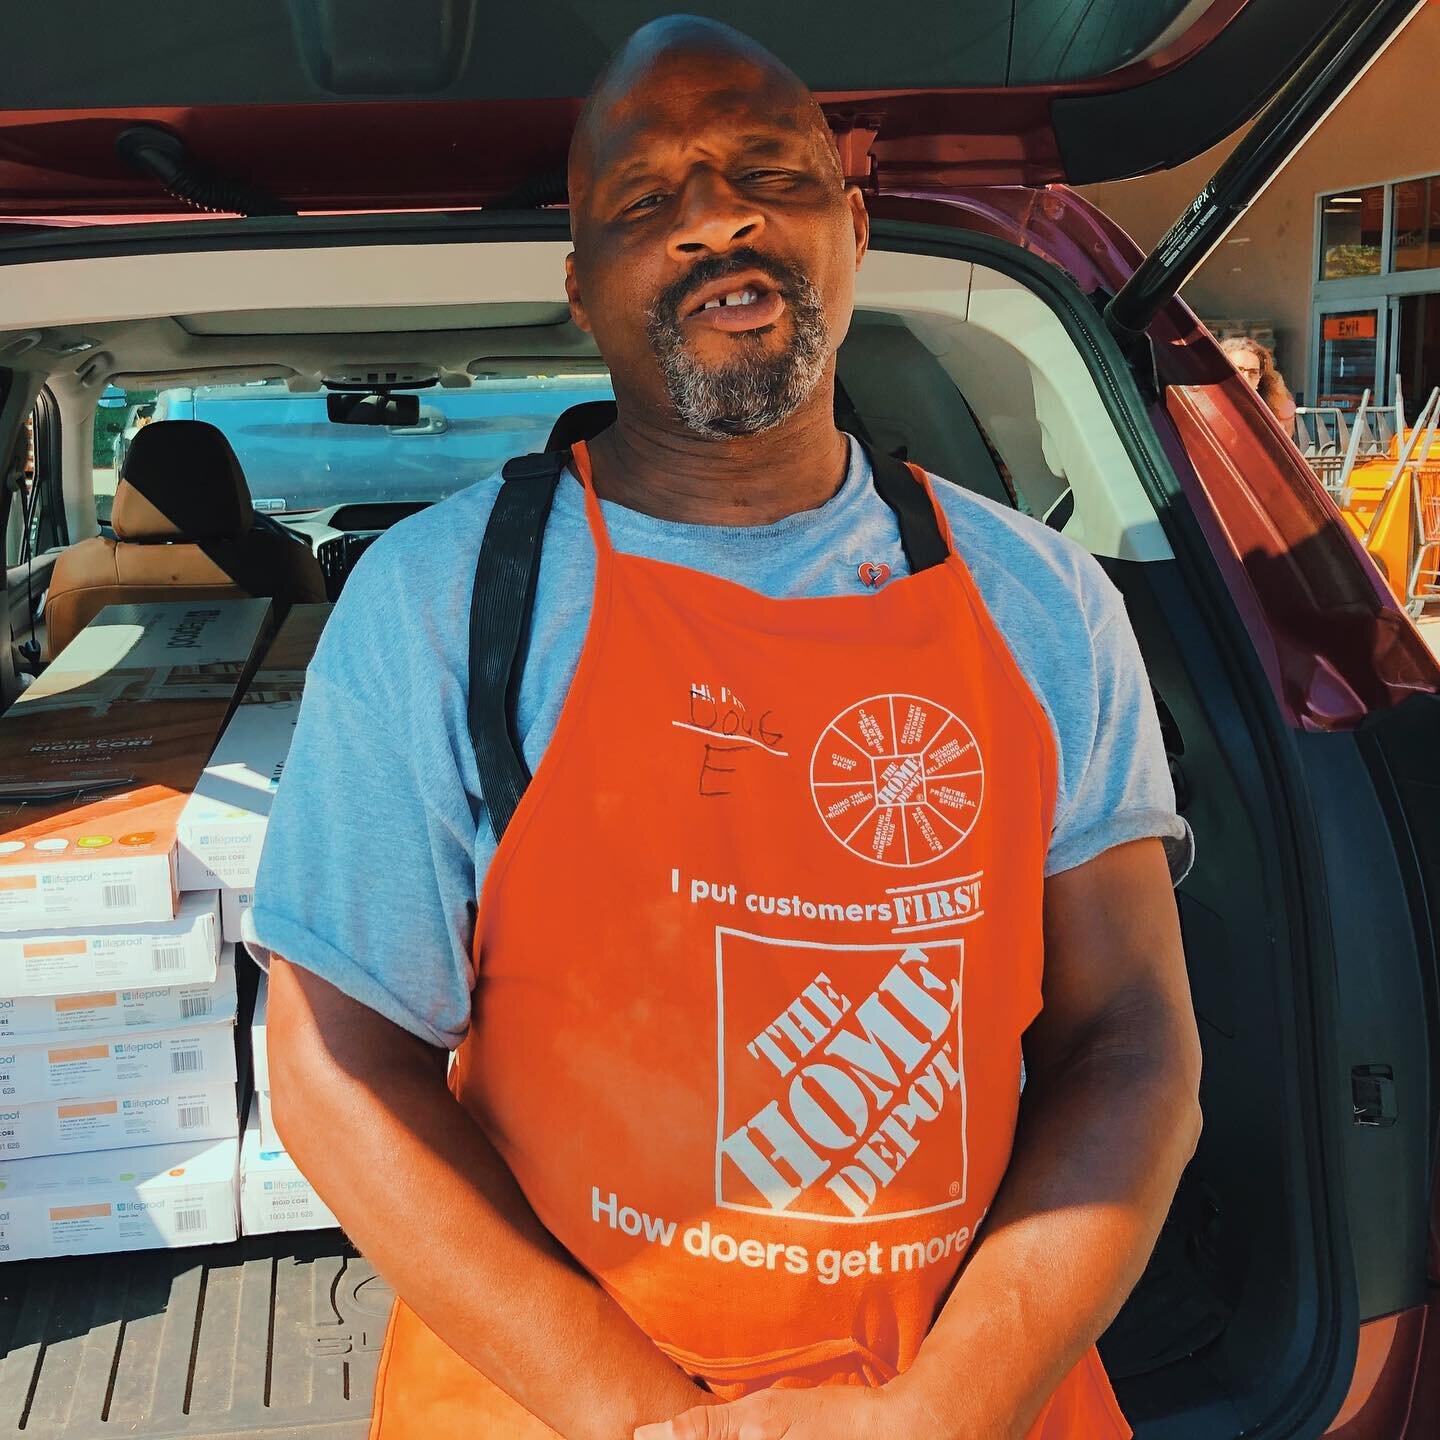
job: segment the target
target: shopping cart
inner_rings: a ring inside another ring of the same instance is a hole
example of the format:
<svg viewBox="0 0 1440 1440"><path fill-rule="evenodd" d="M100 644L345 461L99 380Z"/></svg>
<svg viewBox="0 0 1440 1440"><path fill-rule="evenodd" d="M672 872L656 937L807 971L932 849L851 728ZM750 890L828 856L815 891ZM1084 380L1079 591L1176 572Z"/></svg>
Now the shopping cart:
<svg viewBox="0 0 1440 1440"><path fill-rule="evenodd" d="M1415 557L1409 576L1407 595L1411 614L1419 616L1429 600L1440 598L1440 450L1437 446L1437 433L1440 429L1440 388L1436 389L1411 435L1406 451L1410 457L1407 462L1414 513Z"/></svg>

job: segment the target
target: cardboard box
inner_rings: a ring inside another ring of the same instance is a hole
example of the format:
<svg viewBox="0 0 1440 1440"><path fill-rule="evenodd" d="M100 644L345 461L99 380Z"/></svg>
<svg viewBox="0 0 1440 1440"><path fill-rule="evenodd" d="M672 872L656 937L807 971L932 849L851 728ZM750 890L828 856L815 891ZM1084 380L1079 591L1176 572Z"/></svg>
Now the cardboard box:
<svg viewBox="0 0 1440 1440"><path fill-rule="evenodd" d="M47 673L0 720L0 930L141 923L169 919L176 914L175 833L181 810L204 769L258 644L269 613L267 601L235 600L187 611L198 627L236 607L241 617L224 627L238 658L141 670L61 670ZM117 644L104 638L114 612L172 611L174 606L107 607L96 620L103 634L86 653L99 661L114 654ZM161 637L183 650L190 632L171 623ZM129 654L149 655L143 627Z"/></svg>
<svg viewBox="0 0 1440 1440"><path fill-rule="evenodd" d="M272 1096L271 1090L267 1089L255 1089L253 1109L256 1113L261 1143L266 1152L284 1152L284 1146L275 1127Z"/></svg>
<svg viewBox="0 0 1440 1440"><path fill-rule="evenodd" d="M298 720L306 670L331 609L327 604L294 607L267 651L180 817L177 881L182 891L221 888L253 890L271 806Z"/></svg>
<svg viewBox="0 0 1440 1440"><path fill-rule="evenodd" d="M175 919L125 926L45 928L0 935L0 994L11 997L78 995L122 986L136 989L157 984L194 985L214 982L221 945L218 896L213 892L182 896ZM0 1012L0 1034L9 1028Z"/></svg>
<svg viewBox="0 0 1440 1440"><path fill-rule="evenodd" d="M296 700L267 703L242 703L227 727L182 811L178 827L179 850L177 876L181 891L228 888L253 890L273 799L290 749L301 706Z"/></svg>
<svg viewBox="0 0 1440 1440"><path fill-rule="evenodd" d="M254 704L301 699L307 671L335 606L328 604L293 605L259 663L254 677L246 691L245 700Z"/></svg>
<svg viewBox="0 0 1440 1440"><path fill-rule="evenodd" d="M0 1260L18 1260L232 1242L238 1237L237 1184L240 1145L234 1138L219 1141L145 1147L0 1163Z"/></svg>
<svg viewBox="0 0 1440 1440"><path fill-rule="evenodd" d="M223 939L229 943L256 943L249 915L254 903L254 888L237 889L223 886L220 892Z"/></svg>
<svg viewBox="0 0 1440 1440"><path fill-rule="evenodd" d="M257 1091L270 1092L271 1082L268 1061L268 971L260 974L251 1024L251 1046L253 1061L253 1084Z"/></svg>
<svg viewBox="0 0 1440 1440"><path fill-rule="evenodd" d="M204 983L96 991L65 996L0 998L0 1046L12 1043L32 1043L51 1038L67 1038L141 1033L199 1023L235 1024L238 1006L234 947L224 947L214 980Z"/></svg>
<svg viewBox="0 0 1440 1440"><path fill-rule="evenodd" d="M195 1085L180 1089L161 1089L88 1100L44 1101L31 1104L0 1107L0 1159L8 1160L130 1147L233 1138L239 1134L235 1083L227 1081L209 1085Z"/></svg>
<svg viewBox="0 0 1440 1440"><path fill-rule="evenodd" d="M242 1231L247 1235L337 1227L339 1222L284 1150L267 1149L263 1141L257 1106L253 1105L243 1137L240 1154L240 1202Z"/></svg>
<svg viewBox="0 0 1440 1440"><path fill-rule="evenodd" d="M229 598L214 601L190 600L105 606L45 669L36 686L62 675L98 676L144 672L153 677L167 677L171 685L198 689L215 688L206 698L227 698L254 666L258 651L263 652L270 606L269 600ZM34 697L35 685L20 698Z"/></svg>
<svg viewBox="0 0 1440 1440"><path fill-rule="evenodd" d="M204 1085L237 1079L234 1026L229 1024L192 1024L181 1028L102 1036L64 1036L35 1043L0 1046L0 1103L25 1105L48 1100L84 1100L122 1095L174 1085Z"/></svg>

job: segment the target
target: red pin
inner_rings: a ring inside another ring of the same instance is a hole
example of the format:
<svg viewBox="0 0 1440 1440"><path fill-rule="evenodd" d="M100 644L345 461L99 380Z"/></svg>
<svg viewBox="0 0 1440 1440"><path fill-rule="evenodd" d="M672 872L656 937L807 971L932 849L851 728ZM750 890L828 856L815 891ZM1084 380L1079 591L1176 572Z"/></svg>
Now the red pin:
<svg viewBox="0 0 1440 1440"><path fill-rule="evenodd" d="M891 569L889 565L883 562L875 562L867 561L861 563L858 568L858 576L862 584L873 589L878 589L886 583L891 576Z"/></svg>

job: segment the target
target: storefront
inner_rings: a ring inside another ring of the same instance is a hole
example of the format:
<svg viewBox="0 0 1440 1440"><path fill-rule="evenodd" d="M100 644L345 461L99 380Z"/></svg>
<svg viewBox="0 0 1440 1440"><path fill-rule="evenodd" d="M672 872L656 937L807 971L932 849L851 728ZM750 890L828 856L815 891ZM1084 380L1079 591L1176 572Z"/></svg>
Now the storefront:
<svg viewBox="0 0 1440 1440"><path fill-rule="evenodd" d="M1355 408L1364 390L1383 403L1395 400L1397 382L1412 414L1440 381L1440 175L1429 175L1322 195L1318 202L1310 352L1306 391L1319 404Z"/></svg>
<svg viewBox="0 0 1440 1440"><path fill-rule="evenodd" d="M1217 333L1248 333L1273 346L1289 389L1306 403L1340 403L1352 408L1367 388L1383 403L1393 401L1397 372L1408 415L1414 415L1440 380L1440 127L1428 122L1425 99L1433 93L1440 46L1440 0L1431 0L1277 175L1187 285L1183 297ZM1234 135L1204 156L1174 171L1086 188L1100 206L1123 225L1143 249L1154 245L1232 150L1239 137Z"/></svg>

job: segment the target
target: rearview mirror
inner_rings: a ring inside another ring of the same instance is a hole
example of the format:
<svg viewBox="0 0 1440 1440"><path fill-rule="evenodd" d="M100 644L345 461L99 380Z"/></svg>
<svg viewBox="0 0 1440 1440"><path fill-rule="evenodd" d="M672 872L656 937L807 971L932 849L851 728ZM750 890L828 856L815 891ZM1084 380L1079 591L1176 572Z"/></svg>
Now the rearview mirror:
<svg viewBox="0 0 1440 1440"><path fill-rule="evenodd" d="M107 386L98 399L96 404L100 408L123 408L129 404L128 393L117 387Z"/></svg>
<svg viewBox="0 0 1440 1440"><path fill-rule="evenodd" d="M327 415L331 422L341 424L399 427L414 426L419 422L420 400L418 395L400 393L339 392L327 394Z"/></svg>

